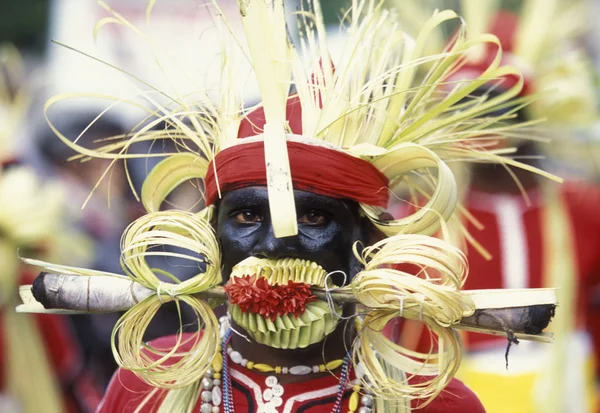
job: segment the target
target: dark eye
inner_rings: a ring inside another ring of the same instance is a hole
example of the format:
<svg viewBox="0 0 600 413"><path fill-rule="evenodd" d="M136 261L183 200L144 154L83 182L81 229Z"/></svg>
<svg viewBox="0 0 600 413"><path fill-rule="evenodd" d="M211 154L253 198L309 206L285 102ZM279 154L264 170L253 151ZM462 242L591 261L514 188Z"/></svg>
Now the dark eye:
<svg viewBox="0 0 600 413"><path fill-rule="evenodd" d="M319 226L323 225L327 222L327 218L324 214L320 213L317 211L312 210L310 211L300 218L298 222L303 224L315 226Z"/></svg>
<svg viewBox="0 0 600 413"><path fill-rule="evenodd" d="M237 213L235 216L236 221L242 223L251 223L260 222L262 221L262 217L255 213L251 211L247 210Z"/></svg>

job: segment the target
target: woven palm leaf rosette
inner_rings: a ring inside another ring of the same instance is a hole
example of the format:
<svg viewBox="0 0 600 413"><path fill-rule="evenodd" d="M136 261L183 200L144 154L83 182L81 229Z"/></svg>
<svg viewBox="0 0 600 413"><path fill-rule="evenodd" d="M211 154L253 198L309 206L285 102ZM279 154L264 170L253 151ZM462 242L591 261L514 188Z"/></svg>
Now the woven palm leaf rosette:
<svg viewBox="0 0 600 413"><path fill-rule="evenodd" d="M468 326L507 335L507 331L525 337L547 340L545 336L522 327L481 327L475 318L477 311L556 304L553 290L506 292L460 292L468 267L463 252L442 239L430 236L439 231L446 236L446 225L457 205L456 183L447 163L453 161L499 162L522 167L547 176L542 172L482 148L475 141L500 119L487 116L519 94L523 82L517 69L500 65L501 51L481 76L441 94L440 85L462 64L465 53L475 45L498 42L494 36L484 34L468 40L463 27L452 47L425 55L423 46L439 24L459 18L454 11L443 11L433 15L415 40L400 31L393 15L374 1L356 0L345 17L345 41L335 62L330 58L319 1L310 1L310 9L297 13L301 40L297 49L287 37L283 1L248 0L238 2L246 37L236 42L223 41L221 93L216 101L196 90L193 95L171 90L152 89L143 93L144 103L112 96L101 96L120 104L130 103L145 110L149 119L130 136L111 139L101 149L89 149L69 141L54 127L57 136L83 156L123 160L144 156L127 151L137 141L174 140L178 149L151 171L139 196L148 214L131 224L122 237L122 263L126 276L29 260L46 271L32 287L22 287L23 311L112 311L128 309L115 328L113 349L118 363L156 387L171 390L163 406L177 405L195 389L204 372L218 359L219 327L212 310L202 298L225 297L220 270L220 251L211 222L215 202L227 186L219 177L220 159L232 151L242 154L257 147L264 153L266 180L275 235L281 237L297 234L293 189L296 184L290 165L297 147L328 153L357 162L383 176L389 188L404 182L428 202L410 216L392 222L379 219L387 204L360 203L361 212L386 236L382 241L355 253L365 267L345 286L331 291L323 279L293 272L310 263L294 263L288 272L289 262L252 262L251 269L233 275L231 280L260 275L251 282L269 282L272 287L291 281L307 283L316 300L304 308L311 313L279 315L273 319L230 308L232 317L257 329L249 332L269 345L302 347L325 336L335 322L321 304L333 301L332 307L355 302L367 310L364 325L353 348L353 362L363 365L365 385L378 397L376 410L402 411L393 400L433 399L456 373L460 359L460 345L453 327ZM204 334L194 338L191 350L185 354L154 348L142 341L143 332L159 307L166 301L189 304L197 314ZM243 45L252 64L261 93L263 124L252 124L253 135L238 140L238 131L254 108L246 108L235 95L232 85L234 63L229 48ZM438 354L417 354L386 340L381 331L387 321L398 316L424 321L439 340ZM205 209L199 213L159 210L167 195L182 182L199 177L215 183ZM172 273L151 269L145 258L159 254L187 259L207 269L180 283ZM509 91L490 99L478 99L464 105L464 98L486 82L509 74L521 79ZM301 127L293 129L285 110L292 100L302 108ZM113 15L98 24L98 30L107 24L119 24L145 34L101 2ZM417 385L407 384L406 375L431 375L431 379ZM63 94L48 101L46 110L72 96ZM291 339L291 332L307 326L317 322L299 338ZM425 79L417 78L418 69L425 64L431 66ZM272 267L281 272L281 278L266 276L265 269ZM417 274L400 270L405 263L421 269ZM166 56L147 40L158 61ZM222 15L218 13L217 26L228 27ZM178 252L165 252L163 246L179 247ZM153 129L164 122L169 129ZM292 84L296 95L287 98ZM501 136L504 130L501 125L494 128Z"/></svg>

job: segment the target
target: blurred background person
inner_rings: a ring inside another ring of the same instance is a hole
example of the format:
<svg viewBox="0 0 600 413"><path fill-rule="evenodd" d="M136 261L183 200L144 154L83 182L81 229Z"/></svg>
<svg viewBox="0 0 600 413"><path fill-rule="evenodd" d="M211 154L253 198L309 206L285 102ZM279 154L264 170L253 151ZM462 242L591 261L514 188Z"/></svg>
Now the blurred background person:
<svg viewBox="0 0 600 413"><path fill-rule="evenodd" d="M44 122L36 132L35 140L42 170L68 188L68 214L77 218L76 227L94 241L94 246L91 267L97 270L122 273L119 263L120 251L120 237L127 225L141 214L141 207L131 195L122 163L112 164L108 159L77 159L68 161L76 153L57 138L51 129ZM71 317L88 367L102 387L106 386L116 366L112 354L110 339L112 329L119 316L115 314L78 315ZM123 135L127 132L120 121L109 116L100 118L90 126L95 117L85 111L78 114L66 116L58 114L54 120L62 132L69 140L74 141L87 128L86 132L78 141L91 145L101 145L107 137ZM132 174L134 181L138 171L134 170Z"/></svg>
<svg viewBox="0 0 600 413"><path fill-rule="evenodd" d="M462 334L466 353L459 375L478 395L489 413L504 412L509 405L512 412L593 412L597 404L596 385L599 375L593 361L600 353L597 289L600 284L600 218L596 212L600 201L600 189L585 180L568 179L563 185L556 185L517 168L477 164L468 173L468 185L465 189L463 222L478 244L471 242L466 249L470 270L465 289L524 288L558 287L559 307L551 328L555 336L553 345L526 343L511 348L507 367L503 356L507 350L506 339L495 339L471 333ZM541 142L513 142L515 158L538 167L545 155L545 140L561 141L563 145L572 145L578 130L598 121L598 111L592 66L580 41L586 30L585 22L591 11L589 2L527 1L511 5L520 14L500 9L501 2L462 1L461 13L467 22L471 37L488 32L498 36L503 50L502 61L515 65L524 75L525 83L520 95L506 111L514 114L513 119L503 125L491 125L489 138L480 145L495 146L494 132L510 133L510 122L529 122L532 136ZM485 64L497 55L497 46L474 51L448 81L444 88L461 87L460 82L483 72ZM398 341L423 349L430 345L429 337L424 337L419 323L403 323ZM513 87L519 81L515 76L492 80L472 96L473 100L484 94L493 96L499 90ZM405 208L400 203L394 214L402 215ZM534 93L539 93L538 99L528 106ZM546 123L534 122L539 118L546 118Z"/></svg>
<svg viewBox="0 0 600 413"><path fill-rule="evenodd" d="M14 307L19 304L17 285L31 283L36 273L21 263L19 256L40 259L54 259L79 265L89 265L94 245L87 237L75 229L67 211L67 200L65 188L55 181L45 181L39 177L33 167L24 163L19 138L29 98L26 88L26 80L19 53L13 46L5 44L0 47L0 344L0 411L10 413L27 413L42 412L61 413L92 412L100 401L101 391L85 367L76 336L69 319L64 316L16 314Z"/></svg>
<svg viewBox="0 0 600 413"><path fill-rule="evenodd" d="M81 264L100 270L119 272L120 237L125 227L143 212L143 206L136 201L129 188L130 183L138 192L141 188L141 181L154 164L144 162L112 163L108 160L69 159L75 153L55 135L44 119L44 101L53 94L84 89L99 95L119 94L125 90L137 93L119 72L112 71L110 76L105 76L106 66L98 62L88 65L88 60L75 51L50 43L49 39L56 39L80 50L96 54L101 59L123 63L125 67L144 66L143 55L136 53L135 40L115 27L106 43L94 45L93 25L108 13L95 1L31 0L19 4L11 3L0 17L0 39L12 39L24 50L26 67L32 75L27 78L29 99L33 100L31 111L12 112L1 120L18 132L21 159L25 159L41 173L58 183L44 193L58 198L58 187L69 200L61 205L61 212L86 240L74 245L87 251L86 262ZM44 334L57 336L57 341L40 343L45 352L62 351L59 356L80 368L83 364L100 386L105 388L116 366L110 345L111 331L118 317L114 315L71 316L44 316L57 323L45 322ZM94 121L98 111L99 99L81 100L75 104L77 110L60 108L47 114L67 141L95 142L99 144L108 137L127 133L137 124L144 125L143 114L117 111ZM177 35L174 29L181 19L195 19L202 10L195 2L186 0L160 5L158 16L159 36L171 32L170 42ZM167 306L149 330L146 340L176 332L180 325L174 306ZM127 16L139 24L145 20L146 0L129 0L124 8ZM131 149L133 151L153 151L158 155L166 149L148 144ZM57 216L48 218L57 237L63 230ZM73 407L78 412L94 411L93 400L88 407ZM6 221L11 225L19 225L18 217L7 216ZM71 378L75 376L70 365L61 369ZM181 198L190 198L190 189L182 184L188 194L173 194ZM155 262L156 267L178 265L172 262ZM190 45L175 41L182 46L180 53L189 50ZM16 259L17 253L12 244L7 251ZM20 282L15 281L3 291L13 290ZM186 277L186 268L178 268L182 278ZM191 39L196 38L188 32L179 35ZM14 359L17 367L23 361L23 357ZM68 339L61 340L64 330L68 333ZM21 248L21 256L32 257ZM49 403L48 408L35 411L53 411ZM26 269L35 275L35 267ZM41 196L37 202L44 204L45 200ZM12 136L12 143L16 143L17 136ZM0 203L0 213L6 207ZM9 303L13 308L18 301ZM8 411L0 406L0 412ZM176 203L185 201L175 198ZM58 411L67 411L61 406ZM60 387L60 379L55 384Z"/></svg>

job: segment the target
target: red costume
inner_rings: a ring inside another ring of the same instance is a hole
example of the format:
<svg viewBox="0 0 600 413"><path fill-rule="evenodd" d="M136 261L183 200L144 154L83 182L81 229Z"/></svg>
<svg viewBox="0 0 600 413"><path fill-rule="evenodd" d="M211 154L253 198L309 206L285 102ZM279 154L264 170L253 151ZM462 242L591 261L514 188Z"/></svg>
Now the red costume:
<svg viewBox="0 0 600 413"><path fill-rule="evenodd" d="M339 378L331 375L312 380L285 385L286 402L284 413L323 413L331 411L338 388ZM128 370L119 369L113 377L97 413L133 413L140 405L142 401L153 389ZM485 413L483 407L473 392L458 380L454 379L442 393L431 403L419 411L423 413ZM256 401L265 388L265 376L236 365L232 365L233 396L235 410L242 412L253 412L260 411ZM147 413L156 412L160 401L164 398L164 394L157 393L138 413ZM174 346L177 339L176 335L155 340L152 345L161 348L168 348ZM348 412L349 397L352 391L351 385L344 394L341 412ZM193 410L200 411L200 399ZM191 334L184 335L182 342L190 342L194 340L184 340ZM181 350L185 350L184 344Z"/></svg>

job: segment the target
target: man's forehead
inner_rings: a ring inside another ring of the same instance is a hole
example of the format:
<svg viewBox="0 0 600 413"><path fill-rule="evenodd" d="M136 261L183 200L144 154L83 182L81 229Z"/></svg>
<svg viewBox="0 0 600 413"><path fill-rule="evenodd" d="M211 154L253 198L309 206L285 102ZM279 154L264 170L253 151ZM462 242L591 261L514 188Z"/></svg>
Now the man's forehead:
<svg viewBox="0 0 600 413"><path fill-rule="evenodd" d="M242 206L244 205L253 206L263 204L268 205L268 191L266 186L253 186L232 190L224 194L221 204ZM294 190L294 199L298 207L329 208L333 209L340 208L347 209L349 205L354 203L351 201L338 199L314 193L308 191Z"/></svg>

